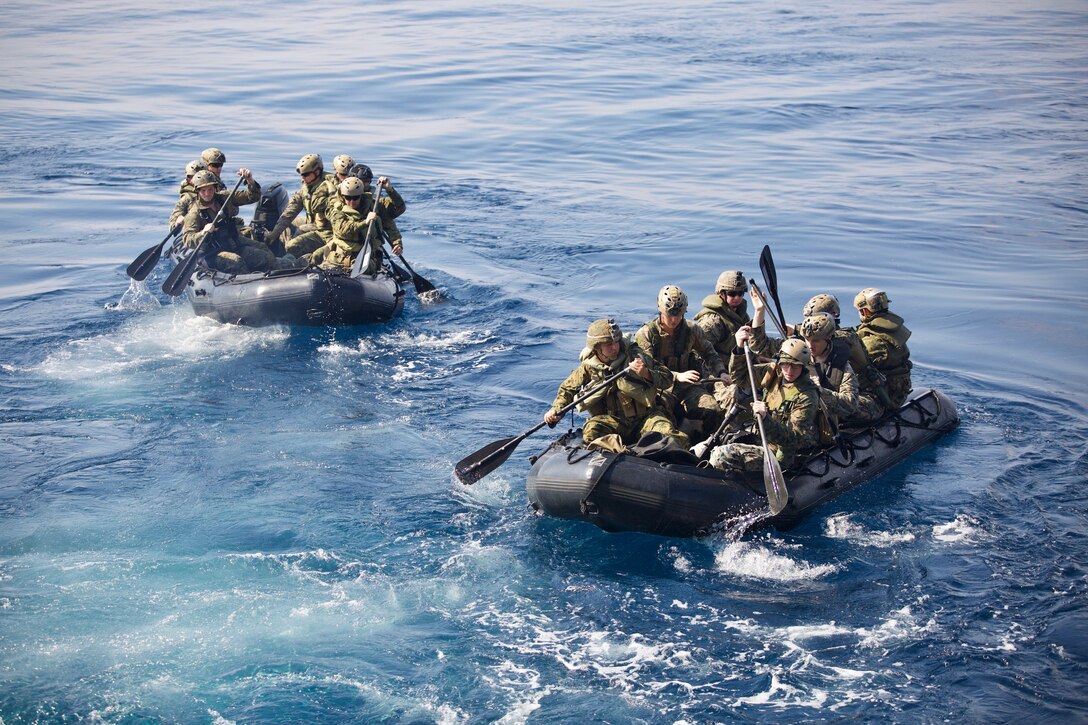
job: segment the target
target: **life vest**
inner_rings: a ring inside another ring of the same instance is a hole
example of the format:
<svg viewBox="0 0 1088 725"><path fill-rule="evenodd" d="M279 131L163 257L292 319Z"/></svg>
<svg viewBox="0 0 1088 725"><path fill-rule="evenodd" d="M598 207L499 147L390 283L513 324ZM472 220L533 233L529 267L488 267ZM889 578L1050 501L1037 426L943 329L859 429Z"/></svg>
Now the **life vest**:
<svg viewBox="0 0 1088 725"><path fill-rule="evenodd" d="M324 220L325 206L328 200L328 193L324 178L322 180L306 186L302 191L302 204L307 216L307 222L315 226L315 228L322 226L322 221Z"/></svg>
<svg viewBox="0 0 1088 725"><path fill-rule="evenodd" d="M210 203L198 201L197 212L203 226L209 223L213 222L221 206L225 206L222 220L215 231L206 237L205 246L205 251L222 250L231 250L239 237L239 228L233 217L238 213L238 207L229 200L229 192L218 192Z"/></svg>
<svg viewBox="0 0 1088 725"><path fill-rule="evenodd" d="M684 319L672 334L664 333L660 325L660 318L658 317L647 322L639 332L639 337L643 338L649 347L649 351L656 360L673 371L682 372L701 369L701 358L693 351L694 343L694 334L691 329L692 323Z"/></svg>
<svg viewBox="0 0 1088 725"><path fill-rule="evenodd" d="M901 317L886 310L873 316L857 327L858 335L868 348L875 345L881 346L886 352L886 359L875 366L886 379L887 395L896 408L904 402L911 388L910 373L913 366L907 344L911 331L904 325Z"/></svg>
<svg viewBox="0 0 1088 725"><path fill-rule="evenodd" d="M845 375L846 365L850 363L850 347L844 339L833 338L829 340L830 352L827 359L822 362L813 361L813 366L817 374L820 386L829 390L838 391Z"/></svg>
<svg viewBox="0 0 1088 725"><path fill-rule="evenodd" d="M592 416L611 414L625 418L635 418L645 416L655 404L657 392L652 382L645 380L632 372L621 377L613 384L602 389L579 404L578 408ZM640 350L636 344L628 340L622 340L620 356L609 365L605 365L588 349L588 357L583 350L582 368L589 374L590 379L583 388L592 388L617 373L628 365L635 355L641 355L645 364L649 367L653 364Z"/></svg>
<svg viewBox="0 0 1088 725"><path fill-rule="evenodd" d="M705 297L702 302L703 308L695 315L694 320L703 329L709 332L711 327L725 327L719 333L711 335L711 341L716 350L722 354L729 354L735 346L734 336L737 330L751 321L747 312L747 300L743 301L736 313L717 293Z"/></svg>
<svg viewBox="0 0 1088 725"><path fill-rule="evenodd" d="M826 432L829 437L833 438L826 412L820 402L817 387L804 372L793 384L785 384L777 365L772 363L767 375L764 376L764 388L763 399L769 410L769 415L784 427L788 428L794 405L802 396L812 400L816 407L815 430L803 432L806 440L798 447L803 448L815 445L823 438ZM797 449L769 442L769 445L781 462L786 465L790 463Z"/></svg>

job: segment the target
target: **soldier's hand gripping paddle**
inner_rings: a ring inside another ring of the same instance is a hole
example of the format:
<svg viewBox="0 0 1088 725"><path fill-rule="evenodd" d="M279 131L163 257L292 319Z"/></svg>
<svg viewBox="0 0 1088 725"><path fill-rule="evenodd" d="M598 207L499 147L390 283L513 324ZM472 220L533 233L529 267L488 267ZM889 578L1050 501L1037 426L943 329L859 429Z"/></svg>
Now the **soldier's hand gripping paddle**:
<svg viewBox="0 0 1088 725"><path fill-rule="evenodd" d="M541 422L523 434L495 441L483 447L472 454L457 462L454 475L465 485L473 484L503 464L522 441L546 425L545 421ZM622 370L573 400L557 413L561 416L596 393L613 383L629 371L629 366Z"/></svg>
<svg viewBox="0 0 1088 725"><path fill-rule="evenodd" d="M164 282L162 286L163 292L172 297L180 295L185 289L199 259L202 245L211 232L205 232L200 239L190 255L181 261L177 265ZM212 226L218 226L222 219L231 198L240 186L245 177L239 177L238 181L212 221Z"/></svg>
<svg viewBox="0 0 1088 725"><path fill-rule="evenodd" d="M764 472L764 482L770 510L772 515L776 515L782 511L788 502L788 493L780 464L776 456L770 449L767 443L762 416L755 415L763 448ZM753 402L759 402L758 391L755 381L754 368L750 348L746 340L744 346L753 398Z"/></svg>
<svg viewBox="0 0 1088 725"><path fill-rule="evenodd" d="M137 281L144 281L160 260L165 244L177 235L181 229L180 223L177 227L171 229L163 240L158 244L145 250L127 267L126 272L129 277Z"/></svg>
<svg viewBox="0 0 1088 725"><path fill-rule="evenodd" d="M789 337L783 322L776 316L774 311L770 308L766 297L753 278L749 278L749 283L755 293L759 298L762 303L764 309L767 313L783 338Z"/></svg>
<svg viewBox="0 0 1088 725"><path fill-rule="evenodd" d="M773 259L769 245L765 245L760 256L760 268L768 291L775 304L778 314L778 316L784 331L785 319L779 297L777 275Z"/></svg>

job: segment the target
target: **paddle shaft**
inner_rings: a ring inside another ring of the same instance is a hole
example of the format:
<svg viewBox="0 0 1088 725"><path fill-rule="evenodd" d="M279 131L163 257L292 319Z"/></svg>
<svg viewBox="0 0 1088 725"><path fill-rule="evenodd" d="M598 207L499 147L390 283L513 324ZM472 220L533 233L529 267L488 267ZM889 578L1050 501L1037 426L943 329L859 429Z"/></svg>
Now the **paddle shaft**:
<svg viewBox="0 0 1088 725"><path fill-rule="evenodd" d="M169 241L179 233L181 229L180 225L171 229L161 242L149 248L143 252L126 268L126 274L136 281L141 281L145 279L158 263L165 245Z"/></svg>
<svg viewBox="0 0 1088 725"><path fill-rule="evenodd" d="M768 504L772 514L777 515L785 506L788 500L780 465L775 455L768 446L763 421L763 417L753 412L759 431L763 448L764 466L764 481ZM758 391L755 380L754 366L749 345L745 340L744 347L754 403L759 401Z"/></svg>
<svg viewBox="0 0 1088 725"><path fill-rule="evenodd" d="M203 244L212 231L205 231L193 251L186 259L179 263L164 282L162 288L164 292L170 296L178 296L184 290L195 267ZM213 228L218 226L221 222L233 196L246 177L239 177L238 181L216 214L211 223Z"/></svg>
<svg viewBox="0 0 1088 725"><path fill-rule="evenodd" d="M768 304L766 296L762 292L762 291L756 283L754 279L750 279L749 281L754 291L763 303L764 309L770 317L783 338L789 337L784 324L784 320L780 321Z"/></svg>
<svg viewBox="0 0 1088 725"><path fill-rule="evenodd" d="M710 443L707 449L708 450L718 445L723 438L725 430L733 421L741 411L741 407L738 404L734 403L728 412L720 425L714 433L707 439Z"/></svg>
<svg viewBox="0 0 1088 725"><path fill-rule="evenodd" d="M354 262L351 272L351 276L357 276L362 273L363 269L362 265L364 260L369 264L369 259L371 255L370 248L370 239L373 231L376 218L369 222L363 244L366 249L361 249ZM382 188L380 185L375 187L374 202L371 212L377 215Z"/></svg>
<svg viewBox="0 0 1088 725"><path fill-rule="evenodd" d="M753 399L753 403L760 402L758 391L756 384L754 370L754 365L749 344L745 340L744 348L752 393ZM755 413L755 415L763 447L767 456L770 452L767 443L763 423L763 417Z"/></svg>
<svg viewBox="0 0 1088 725"><path fill-rule="evenodd" d="M489 470L476 477L475 472L490 462L501 457L494 467L498 466L509 457L519 443L548 424L542 421L524 433L511 439L499 447L489 452L478 460L473 460L476 456L492 447L494 443L489 444L461 461L456 468L456 472L459 479L466 483L473 483L491 471ZM560 417L590 397L613 383L628 372L631 368L626 368L608 378L573 400L557 412Z"/></svg>
<svg viewBox="0 0 1088 725"><path fill-rule="evenodd" d="M438 290L432 283L417 273L415 271L401 253L396 255L406 267L418 295L420 295ZM390 247L392 253L393 245L383 227L380 230L383 239ZM443 301L445 298L439 292L434 301Z"/></svg>

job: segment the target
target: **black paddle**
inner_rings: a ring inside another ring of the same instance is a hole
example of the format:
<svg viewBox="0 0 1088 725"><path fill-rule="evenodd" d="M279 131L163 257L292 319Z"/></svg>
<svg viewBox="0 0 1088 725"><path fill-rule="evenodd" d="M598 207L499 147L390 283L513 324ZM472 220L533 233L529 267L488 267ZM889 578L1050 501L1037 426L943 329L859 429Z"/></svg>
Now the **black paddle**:
<svg viewBox="0 0 1088 725"><path fill-rule="evenodd" d="M400 259L411 275L411 280L419 296L428 293L436 293L430 296L434 302L442 302L446 301L445 296L430 282L415 272L405 258L401 255L395 255ZM380 231L385 242L390 245L390 250L392 253L392 245L384 229L382 227Z"/></svg>
<svg viewBox="0 0 1088 725"><path fill-rule="evenodd" d="M407 261L403 256L398 254L396 255L405 266L411 275L412 281L418 295L434 292L437 294L432 295L436 301L444 301L445 297L441 294L433 284L415 272Z"/></svg>
<svg viewBox="0 0 1088 725"><path fill-rule="evenodd" d="M779 299L777 274L769 245L765 245L760 256L760 268L766 284L768 292L775 303L779 318L782 324L783 336L785 336L784 325L786 319Z"/></svg>
<svg viewBox="0 0 1088 725"><path fill-rule="evenodd" d="M495 441L483 447L472 454L457 462L455 469L455 475L463 484L468 485L476 482L503 464L522 441L546 425L543 421L521 435ZM628 372L630 368L625 368L592 388L557 412L561 416L579 404L617 380Z"/></svg>
<svg viewBox="0 0 1088 725"><path fill-rule="evenodd" d="M776 515L782 511L788 502L788 494L780 464L776 456L768 446L762 417L757 414L753 413L756 419L763 449L764 471L764 483L769 506L772 515ZM755 383L754 368L750 348L746 339L744 347L750 382L752 390L753 402L759 402L758 390Z"/></svg>
<svg viewBox="0 0 1088 725"><path fill-rule="evenodd" d="M178 264L163 283L162 288L163 292L172 297L176 297L184 291L197 264L203 243L211 232L204 232L191 254ZM240 186L245 177L240 177L238 181L218 211L212 222L212 226L218 226L234 194Z"/></svg>
<svg viewBox="0 0 1088 725"><path fill-rule="evenodd" d="M165 244L177 235L183 227L179 226L171 229L163 240L158 244L144 251L127 267L126 272L129 277L137 281L142 281L147 278L160 260Z"/></svg>
<svg viewBox="0 0 1088 725"><path fill-rule="evenodd" d="M700 459L704 458L706 454L716 447L720 445L724 438L725 431L728 426L737 416L742 410L738 403L734 403L731 407L720 425L712 435L699 444L703 449L701 453L696 456ZM692 451L694 454L694 446Z"/></svg>
<svg viewBox="0 0 1088 725"><path fill-rule="evenodd" d="M375 220L373 219L369 222L363 244L364 248L360 250L355 259L350 274L354 277L359 276L363 271L363 265L364 259L369 266L369 260L371 255L370 240L374 228ZM371 212L377 215L378 208L382 187L378 186L374 195L374 202Z"/></svg>
<svg viewBox="0 0 1088 725"><path fill-rule="evenodd" d="M754 279L749 279L750 285L762 302L764 310L768 313L783 338L789 337L783 322L779 320L772 309L769 307L767 299L758 286Z"/></svg>

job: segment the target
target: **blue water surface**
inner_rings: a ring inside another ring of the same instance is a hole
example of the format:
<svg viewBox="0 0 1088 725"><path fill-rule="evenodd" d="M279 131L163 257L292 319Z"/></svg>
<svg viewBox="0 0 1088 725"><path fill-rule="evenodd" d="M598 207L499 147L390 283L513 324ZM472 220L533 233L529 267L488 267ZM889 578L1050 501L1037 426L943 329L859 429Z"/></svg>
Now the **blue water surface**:
<svg viewBox="0 0 1088 725"><path fill-rule="evenodd" d="M117 3L9 2L0 7L0 681L0 722L507 722L1063 722L1088 720L1088 376L1088 164L1088 6L1079 0L816 2L499 2ZM653 315L657 289L678 283L697 304L725 268L756 275L762 245L773 246L786 314L796 317L811 294L832 291L846 304L861 287L883 286L910 327L915 386L941 388L957 402L962 427L874 482L825 506L793 532L680 539L603 532L588 524L540 518L525 506L526 457L548 444L547 429L527 440L505 466L472 487L455 482L452 464L486 443L535 426L576 360L589 321L614 314L628 333ZM451 300L436 305L410 294L403 316L390 324L337 329L243 328L211 322L158 292L168 265L131 290L124 267L162 237L184 165L210 145L225 150L228 171L246 165L262 183L290 183L299 156L350 154L391 178L406 199L405 258Z"/></svg>

